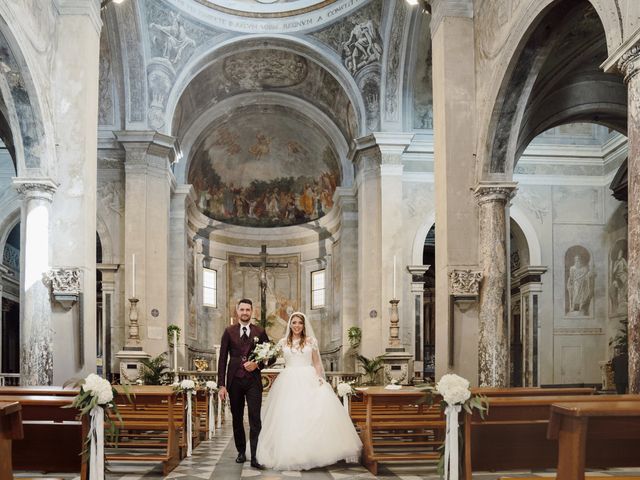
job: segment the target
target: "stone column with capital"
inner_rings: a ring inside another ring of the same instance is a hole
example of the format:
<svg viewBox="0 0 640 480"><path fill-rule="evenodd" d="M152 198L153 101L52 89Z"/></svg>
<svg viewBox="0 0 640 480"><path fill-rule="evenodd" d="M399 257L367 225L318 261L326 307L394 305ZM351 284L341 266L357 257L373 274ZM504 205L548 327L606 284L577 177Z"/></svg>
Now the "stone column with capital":
<svg viewBox="0 0 640 480"><path fill-rule="evenodd" d="M501 387L509 387L509 354L508 321L505 302L508 294L507 276L508 272L506 242L506 207L515 190L515 183L483 183L476 187L475 193L479 207L479 258L483 276L479 299L479 335L478 354L480 386Z"/></svg>
<svg viewBox="0 0 640 480"><path fill-rule="evenodd" d="M22 196L21 217L21 242L23 246L21 250L20 289L21 306L20 311L20 386L53 385L54 342L53 333L52 307L48 288L44 281L50 267L51 204L57 185L49 179L14 179L14 185Z"/></svg>
<svg viewBox="0 0 640 480"><path fill-rule="evenodd" d="M116 131L117 139L125 149L125 248L124 261L125 299L133 297L135 281L135 295L138 299L138 324L143 349L154 356L167 350L167 337L166 328L169 322L169 286L170 204L172 186L176 183L170 168L176 157L176 143L173 137L150 131ZM129 316L129 301L121 307L125 309L125 321ZM133 273L133 258L135 254L135 279Z"/></svg>
<svg viewBox="0 0 640 480"><path fill-rule="evenodd" d="M629 365L629 393L640 393L640 74L640 44L636 44L626 52L622 56L618 63L619 70L623 72L628 89L628 121L627 126L628 148L628 331Z"/></svg>

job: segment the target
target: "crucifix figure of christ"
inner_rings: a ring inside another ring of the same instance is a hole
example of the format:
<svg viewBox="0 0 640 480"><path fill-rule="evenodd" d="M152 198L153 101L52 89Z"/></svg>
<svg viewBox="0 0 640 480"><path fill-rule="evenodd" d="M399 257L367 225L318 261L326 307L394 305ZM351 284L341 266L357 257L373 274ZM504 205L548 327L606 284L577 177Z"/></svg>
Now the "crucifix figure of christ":
<svg viewBox="0 0 640 480"><path fill-rule="evenodd" d="M265 329L267 324L266 313L266 302L267 280L267 268L288 268L288 263L268 263L267 252L267 246L263 244L261 247L260 262L240 262L239 265L243 267L247 267L258 268L259 272L260 298L261 311L260 312L260 325Z"/></svg>

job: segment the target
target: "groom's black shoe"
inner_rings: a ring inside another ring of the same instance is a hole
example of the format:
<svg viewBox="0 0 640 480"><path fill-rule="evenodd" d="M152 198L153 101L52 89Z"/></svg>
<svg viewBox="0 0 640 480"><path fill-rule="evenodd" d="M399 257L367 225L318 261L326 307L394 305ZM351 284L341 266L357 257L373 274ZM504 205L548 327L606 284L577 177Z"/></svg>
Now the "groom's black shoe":
<svg viewBox="0 0 640 480"><path fill-rule="evenodd" d="M259 470L263 470L265 467L256 460L252 459L250 465L251 463L251 467L252 467Z"/></svg>
<svg viewBox="0 0 640 480"><path fill-rule="evenodd" d="M246 455L243 453L239 453L235 460L236 463L244 463L246 460Z"/></svg>

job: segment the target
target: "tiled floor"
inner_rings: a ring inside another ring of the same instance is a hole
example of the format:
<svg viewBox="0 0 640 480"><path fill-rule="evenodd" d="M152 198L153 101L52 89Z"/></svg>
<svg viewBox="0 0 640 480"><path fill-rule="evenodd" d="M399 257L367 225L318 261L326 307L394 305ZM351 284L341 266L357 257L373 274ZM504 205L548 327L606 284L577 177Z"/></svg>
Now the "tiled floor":
<svg viewBox="0 0 640 480"><path fill-rule="evenodd" d="M133 464L113 464L108 466L110 470L106 476L107 480L177 479L184 480L232 480L239 479L262 480L316 480L383 479L418 480L438 480L434 465L424 464L408 464L380 465L378 477L372 475L360 465L343 463L324 468L301 472L291 472L261 471L251 468L248 462L242 465L235 463L236 452L232 439L230 423L226 424L213 440L202 442L193 452L192 457L184 459L167 477L163 477L159 465L137 466ZM474 479L483 480L497 480L504 476L518 478L536 476L541 478L554 476L553 472L540 472L521 471L505 473L474 473ZM640 476L640 469L632 470L615 469L605 472L589 472L588 475L613 476ZM41 478L55 478L67 480L80 480L76 475L48 475ZM36 478L40 475L32 473L18 472L16 478Z"/></svg>

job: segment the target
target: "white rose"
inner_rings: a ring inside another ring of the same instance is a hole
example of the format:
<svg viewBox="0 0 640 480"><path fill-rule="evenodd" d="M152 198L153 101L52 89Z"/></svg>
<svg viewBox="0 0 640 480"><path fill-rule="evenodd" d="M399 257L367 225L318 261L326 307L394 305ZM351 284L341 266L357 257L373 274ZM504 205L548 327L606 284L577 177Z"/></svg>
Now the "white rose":
<svg viewBox="0 0 640 480"><path fill-rule="evenodd" d="M98 392L98 404L102 404L101 405L110 403L113 399L113 392L111 386L112 385L107 385Z"/></svg>
<svg viewBox="0 0 640 480"><path fill-rule="evenodd" d="M445 374L436 385L437 392L441 394L445 402L450 405L463 403L470 398L471 394L469 387L469 383L466 379L454 374Z"/></svg>
<svg viewBox="0 0 640 480"><path fill-rule="evenodd" d="M205 385L207 389L208 389L212 390L217 389L217 383L213 381L207 381Z"/></svg>
<svg viewBox="0 0 640 480"><path fill-rule="evenodd" d="M83 385L82 386L83 390L92 394L100 389L101 383L103 379L99 376L93 373L91 373L86 377Z"/></svg>
<svg viewBox="0 0 640 480"><path fill-rule="evenodd" d="M191 390L195 389L195 385L194 381L189 379L186 379L181 381L180 386L183 390Z"/></svg>
<svg viewBox="0 0 640 480"><path fill-rule="evenodd" d="M352 387L348 383L342 382L338 384L337 388L337 392L340 397L343 397L352 393Z"/></svg>

